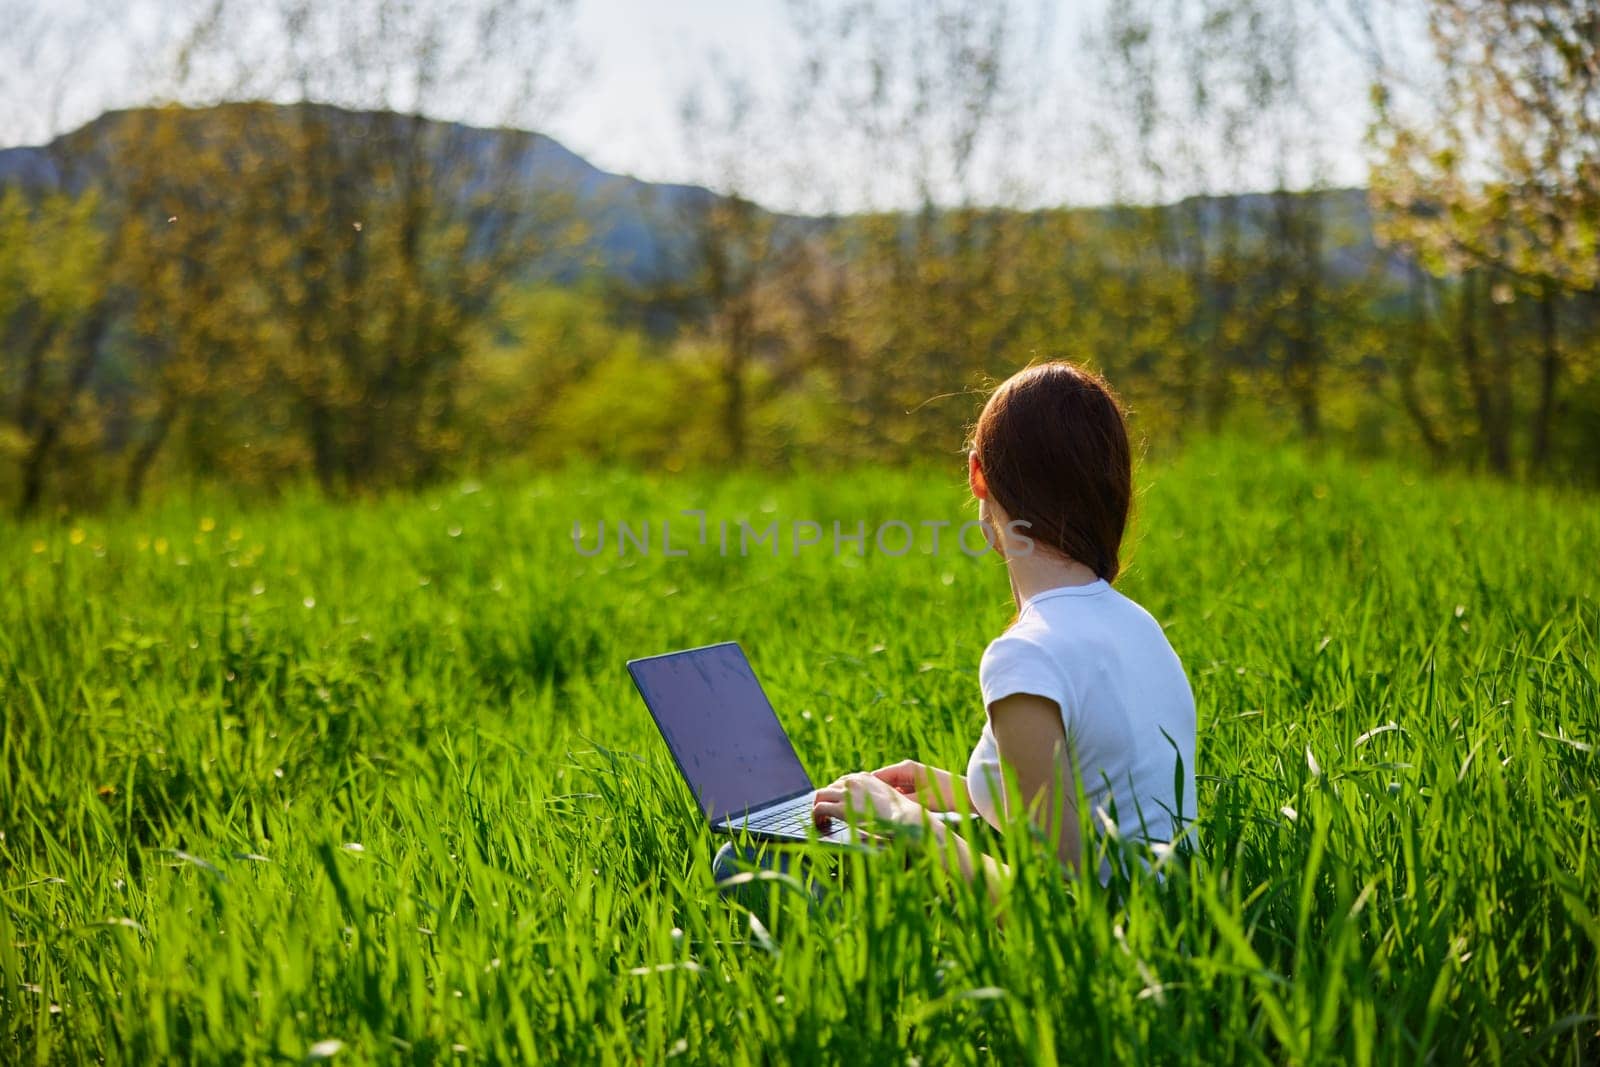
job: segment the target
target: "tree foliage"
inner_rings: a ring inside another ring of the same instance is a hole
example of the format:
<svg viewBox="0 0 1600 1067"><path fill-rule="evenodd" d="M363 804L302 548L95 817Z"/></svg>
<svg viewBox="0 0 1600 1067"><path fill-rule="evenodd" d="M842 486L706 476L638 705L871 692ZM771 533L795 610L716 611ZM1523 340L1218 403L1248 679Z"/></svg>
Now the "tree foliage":
<svg viewBox="0 0 1600 1067"><path fill-rule="evenodd" d="M1024 126L1045 122L1028 44L1041 25L1024 4L793 3L788 10L800 61L789 79L755 85L717 64L683 99L681 131L716 188L668 187L653 210L661 250L653 282L626 285L599 271L575 206L547 185L529 184L538 137L429 120L435 102L476 93L525 126L542 112L567 5L551 0L465 0L440 8L367 0L345 9L290 0L225 0L187 31L175 83L254 103L142 109L97 122L78 147L105 159L106 181L43 197L11 191L0 200L0 484L18 510L138 498L152 480L219 480L258 490L309 478L333 495L376 490L523 455L542 463L585 457L676 470L692 464L787 466L920 458L961 448L975 391L1034 358L1078 358L1109 373L1154 445L1229 428L1550 477L1600 478L1600 404L1596 18L1580 6L1520 0L1420 0L1435 78L1408 82L1376 64L1371 193L1334 188L1314 90L1333 8L1316 0L1141 0L1107 7L1091 28L1086 75L1101 98L1088 137L1120 198L1105 208L1038 207L1013 148ZM776 180L816 207L812 215L773 213L752 197ZM1221 196L1253 173L1274 176L1264 193ZM834 154L865 160L866 174L841 170Z"/></svg>
<svg viewBox="0 0 1600 1067"><path fill-rule="evenodd" d="M1383 213L1382 236L1414 257L1441 284L1425 285L1414 303L1442 321L1456 357L1447 372L1465 385L1477 439L1492 468L1509 473L1522 440L1529 466L1547 467L1556 449L1568 455L1595 444L1596 327L1600 301L1600 7L1547 0L1428 0L1425 13L1438 78L1422 91L1409 84L1380 82L1374 138L1380 154L1373 173L1373 193ZM1560 397L1564 386L1582 394L1575 410ZM1421 372L1413 365L1403 371L1413 383Z"/></svg>

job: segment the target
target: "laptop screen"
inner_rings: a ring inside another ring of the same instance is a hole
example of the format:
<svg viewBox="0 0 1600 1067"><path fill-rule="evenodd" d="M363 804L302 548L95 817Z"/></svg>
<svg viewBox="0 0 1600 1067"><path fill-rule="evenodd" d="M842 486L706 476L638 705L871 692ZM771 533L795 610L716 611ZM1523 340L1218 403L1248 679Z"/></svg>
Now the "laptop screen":
<svg viewBox="0 0 1600 1067"><path fill-rule="evenodd" d="M628 668L678 765L708 818L714 822L811 789L812 785L742 650L733 642L631 661Z"/></svg>

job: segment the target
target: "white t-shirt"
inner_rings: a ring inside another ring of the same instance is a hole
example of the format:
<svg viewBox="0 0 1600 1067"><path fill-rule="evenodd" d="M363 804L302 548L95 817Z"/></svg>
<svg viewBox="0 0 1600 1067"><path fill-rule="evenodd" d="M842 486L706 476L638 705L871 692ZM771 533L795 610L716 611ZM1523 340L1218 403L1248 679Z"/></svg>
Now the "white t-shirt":
<svg viewBox="0 0 1600 1067"><path fill-rule="evenodd" d="M1057 703L1090 808L1114 812L1119 835L1125 840L1171 841L1196 811L1194 793L1195 703L1183 668L1160 626L1149 613L1101 579L1086 585L1045 590L1027 599L1012 626L987 646L978 672L987 720L968 764L968 788L977 811L994 826L1001 823L999 753L987 714L996 700L1015 694L1035 694ZM1182 788L1180 810L1174 779Z"/></svg>

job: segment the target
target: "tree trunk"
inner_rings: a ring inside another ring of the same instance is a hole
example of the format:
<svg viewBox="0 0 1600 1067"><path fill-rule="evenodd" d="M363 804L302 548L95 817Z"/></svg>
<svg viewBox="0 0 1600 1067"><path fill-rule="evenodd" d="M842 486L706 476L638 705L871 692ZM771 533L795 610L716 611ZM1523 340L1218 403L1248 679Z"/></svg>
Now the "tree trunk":
<svg viewBox="0 0 1600 1067"><path fill-rule="evenodd" d="M47 358L59 327L59 318L45 320L37 301L29 299L13 318L2 342L6 350L25 353L17 394L16 421L23 433L32 433L37 427L40 416L39 401Z"/></svg>
<svg viewBox="0 0 1600 1067"><path fill-rule="evenodd" d="M746 446L746 407L745 386L746 368L751 340L750 311L746 304L747 296L741 295L735 298L735 306L729 309L729 323L724 366L724 435L730 464L736 465L743 462Z"/></svg>
<svg viewBox="0 0 1600 1067"><path fill-rule="evenodd" d="M1419 266L1412 262L1410 266L1410 284L1408 288L1408 301L1410 317L1408 336L1410 351L1403 354L1399 362L1397 375L1402 405L1434 461L1439 462L1445 458L1446 446L1423 403L1417 385L1418 364L1428 350L1428 334L1426 318L1426 278Z"/></svg>
<svg viewBox="0 0 1600 1067"><path fill-rule="evenodd" d="M337 456L331 430L331 417L321 403L313 402L308 405L307 414L308 430L311 441L314 474L324 494L333 495L338 488Z"/></svg>
<svg viewBox="0 0 1600 1067"><path fill-rule="evenodd" d="M1203 321L1207 314L1206 304L1209 288L1209 258L1204 241L1203 205L1199 197L1192 197L1185 209L1186 227L1179 240L1188 242L1188 251L1179 253L1181 258L1187 261L1191 298L1189 322L1183 341L1180 402L1183 421L1186 427L1205 420L1206 376L1202 363L1210 346L1205 343Z"/></svg>
<svg viewBox="0 0 1600 1067"><path fill-rule="evenodd" d="M1459 338L1460 353L1474 399L1480 433L1483 438L1490 467L1498 474L1510 474L1509 446L1499 431L1495 400L1487 376L1477 334L1477 292L1481 278L1477 271L1469 271L1462 276L1459 309Z"/></svg>
<svg viewBox="0 0 1600 1067"><path fill-rule="evenodd" d="M125 482L125 499L130 507L136 507L140 502L148 473L164 443L173 420L173 404L163 403L149 432L131 458Z"/></svg>
<svg viewBox="0 0 1600 1067"><path fill-rule="evenodd" d="M103 299L91 311L74 339L78 352L69 370L61 403L47 418L41 414L35 425L36 430L22 463L22 477L17 509L19 515L26 516L34 513L42 501L46 469L67 420L73 417L76 400L88 386L98 359L100 347L112 319L111 307Z"/></svg>
<svg viewBox="0 0 1600 1067"><path fill-rule="evenodd" d="M1230 375L1241 360L1237 339L1240 335L1234 320L1238 314L1239 262L1238 248L1240 199L1229 195L1219 203L1219 250L1213 267L1215 315L1216 326L1213 330L1206 404L1209 428L1214 433L1222 431L1231 403Z"/></svg>
<svg viewBox="0 0 1600 1067"><path fill-rule="evenodd" d="M1321 220L1316 215L1319 206L1304 195L1281 191L1273 194L1274 221L1272 261L1275 265L1275 283L1284 287L1288 294L1287 305L1279 316L1278 332L1282 344L1280 376L1303 435L1313 440L1321 436L1320 388L1323 353L1319 319L1321 295Z"/></svg>
<svg viewBox="0 0 1600 1067"><path fill-rule="evenodd" d="M1491 465L1498 474L1509 475L1512 471L1512 435L1513 395L1512 354L1507 305L1496 300L1491 276L1490 300L1486 310L1488 335L1492 348L1492 359L1489 364L1489 395L1493 422L1488 441Z"/></svg>
<svg viewBox="0 0 1600 1067"><path fill-rule="evenodd" d="M1297 382L1300 417L1303 432L1310 438L1319 438L1322 433L1320 399L1321 377L1325 355L1324 340L1321 330L1322 283L1322 225L1320 201L1301 197L1297 202L1299 238L1296 268L1300 276L1296 297L1296 343L1299 349Z"/></svg>
<svg viewBox="0 0 1600 1067"><path fill-rule="evenodd" d="M1542 470L1548 461L1550 438L1550 427L1555 405L1555 398L1561 363L1557 317L1557 297L1554 283L1547 279L1543 284L1538 306L1538 318L1542 352L1541 359L1539 396L1532 430L1532 449L1531 458L1533 470Z"/></svg>
<svg viewBox="0 0 1600 1067"><path fill-rule="evenodd" d="M44 462L48 456L49 446L36 441L23 460L21 485L17 508L17 515L24 518L35 513L42 498Z"/></svg>

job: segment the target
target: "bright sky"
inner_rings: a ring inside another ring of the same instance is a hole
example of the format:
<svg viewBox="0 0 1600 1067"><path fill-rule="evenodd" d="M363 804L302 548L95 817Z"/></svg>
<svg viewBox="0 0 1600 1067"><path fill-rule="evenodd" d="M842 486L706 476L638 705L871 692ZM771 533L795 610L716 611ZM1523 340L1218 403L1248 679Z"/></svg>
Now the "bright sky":
<svg viewBox="0 0 1600 1067"><path fill-rule="evenodd" d="M1092 30L1103 26L1107 0L1020 0L1008 62L1016 83L1007 118L975 146L969 181L961 188L950 176L947 127L922 127L935 148L924 156L916 144L850 127L851 118L816 108L797 116L774 112L800 61L790 5L783 0L578 0L570 37L582 67L569 71L557 103L534 117L536 125L600 167L653 180L688 181L741 190L774 207L832 211L913 204L924 186L939 200L1096 204L1120 195L1140 200L1288 185L1365 183L1366 76L1344 25L1330 13L1342 0L1292 0L1304 12L1307 68L1299 75L1307 110L1262 120L1230 141L1221 130L1183 123L1152 155L1169 170L1160 180L1131 162L1136 153L1120 96L1108 88L1086 41ZM0 144L37 143L86 121L108 107L135 105L167 94L174 39L205 0L0 0L0 23L11 29L0 45ZM680 110L687 92L699 85L716 116L728 78L745 83L759 103L740 140L685 129ZM448 96L426 108L437 117L496 123L470 90L453 107ZM1160 74L1162 88L1180 108L1186 92L1180 72ZM336 0L341 14L382 0Z"/></svg>

